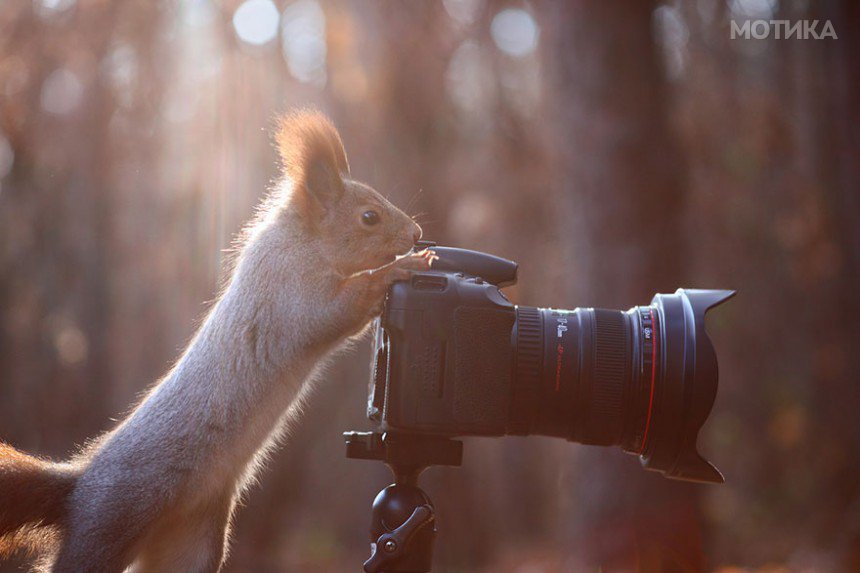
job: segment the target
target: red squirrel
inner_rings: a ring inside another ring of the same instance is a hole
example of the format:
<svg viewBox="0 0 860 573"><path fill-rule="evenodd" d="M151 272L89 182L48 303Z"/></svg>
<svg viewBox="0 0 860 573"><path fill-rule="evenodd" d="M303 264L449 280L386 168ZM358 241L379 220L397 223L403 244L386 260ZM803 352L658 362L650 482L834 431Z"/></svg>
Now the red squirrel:
<svg viewBox="0 0 860 573"><path fill-rule="evenodd" d="M331 122L317 111L301 111L282 118L275 138L285 174L243 234L234 269L226 287L174 367L153 388L125 419L67 463L54 463L30 456L0 442L0 556L23 548L43 556L37 570L58 573L170 572L199 573L219 571L226 556L232 516L238 501L298 408L293 408L327 356L363 330L379 311L390 283L407 278L412 270L429 269L435 256L429 251L406 254L421 237L421 227L369 186L351 179L342 140Z"/></svg>

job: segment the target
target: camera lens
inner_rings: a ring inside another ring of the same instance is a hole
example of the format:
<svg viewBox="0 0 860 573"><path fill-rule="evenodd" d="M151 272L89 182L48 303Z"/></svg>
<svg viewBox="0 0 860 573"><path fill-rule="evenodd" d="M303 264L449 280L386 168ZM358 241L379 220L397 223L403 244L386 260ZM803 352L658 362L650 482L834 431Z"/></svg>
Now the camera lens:
<svg viewBox="0 0 860 573"><path fill-rule="evenodd" d="M704 329L704 312L735 294L729 291L679 290L673 295L656 295L650 306L639 306L626 311L586 308L566 310L517 306L512 341L515 359L508 427L508 434L557 436L585 444L621 446L625 451L639 456L646 468L663 472L670 477L702 481L723 481L719 472L696 452L697 433L709 414L716 392L718 375L715 353Z"/></svg>

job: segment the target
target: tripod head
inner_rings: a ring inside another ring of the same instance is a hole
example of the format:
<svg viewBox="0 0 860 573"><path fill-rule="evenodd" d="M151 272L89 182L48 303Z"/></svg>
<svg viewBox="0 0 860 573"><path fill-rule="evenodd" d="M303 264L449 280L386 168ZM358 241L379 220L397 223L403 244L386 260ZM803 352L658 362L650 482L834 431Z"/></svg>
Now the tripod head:
<svg viewBox="0 0 860 573"><path fill-rule="evenodd" d="M348 458L384 461L394 474L394 483L380 491L373 503L370 532L371 556L364 564L365 573L426 573L431 570L433 545L436 533L434 508L430 499L416 483L423 470L432 465L460 466L462 461L462 442L439 437L394 433L364 432L345 432Z"/></svg>

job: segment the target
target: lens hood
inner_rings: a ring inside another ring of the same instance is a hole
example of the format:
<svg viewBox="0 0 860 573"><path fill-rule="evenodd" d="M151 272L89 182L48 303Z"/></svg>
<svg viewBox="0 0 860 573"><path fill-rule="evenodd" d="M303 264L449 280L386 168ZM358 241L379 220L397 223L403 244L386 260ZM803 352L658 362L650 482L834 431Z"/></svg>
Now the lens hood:
<svg viewBox="0 0 860 573"><path fill-rule="evenodd" d="M651 433L640 458L644 468L663 473L666 477L700 482L721 483L725 480L719 471L699 454L697 447L698 434L713 407L718 385L718 365L714 347L705 329L705 312L734 296L735 291L722 290L679 289L673 294L656 294L651 304L656 306L661 326L657 349L662 382L655 390Z"/></svg>

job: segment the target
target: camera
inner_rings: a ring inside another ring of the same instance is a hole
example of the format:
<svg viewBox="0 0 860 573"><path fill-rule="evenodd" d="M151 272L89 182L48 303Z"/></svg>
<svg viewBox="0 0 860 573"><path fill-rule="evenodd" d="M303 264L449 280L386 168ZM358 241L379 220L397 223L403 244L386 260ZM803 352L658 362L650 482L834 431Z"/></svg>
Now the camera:
<svg viewBox="0 0 860 573"><path fill-rule="evenodd" d="M486 253L437 245L427 245L438 257L430 271L414 272L409 280L392 285L376 326L368 414L385 434L427 437L530 435L553 436L584 444L619 447L639 457L644 467L676 479L721 483L724 476L697 452L697 434L711 411L718 385L717 357L705 329L705 312L736 294L726 290L679 289L673 294L656 294L650 304L625 310L578 308L567 310L514 305L499 288L516 283L518 264Z"/></svg>

